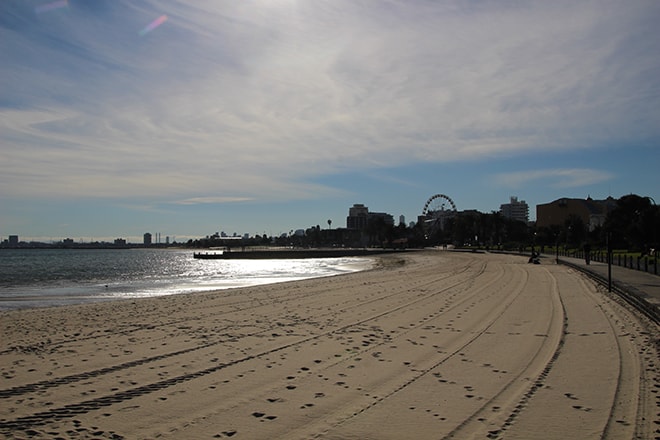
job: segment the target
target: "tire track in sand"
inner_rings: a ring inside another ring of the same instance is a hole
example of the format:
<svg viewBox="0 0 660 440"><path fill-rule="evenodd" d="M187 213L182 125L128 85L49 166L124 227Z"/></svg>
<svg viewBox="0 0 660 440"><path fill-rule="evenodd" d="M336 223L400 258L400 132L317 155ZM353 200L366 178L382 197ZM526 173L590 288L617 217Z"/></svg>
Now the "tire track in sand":
<svg viewBox="0 0 660 440"><path fill-rule="evenodd" d="M347 324L337 328L250 356L226 363L221 363L208 368L170 378L105 396L71 404L11 420L0 421L0 430L15 429L25 429L31 426L42 425L54 420L60 420L99 409L113 404L122 402L216 372L225 368L255 359L311 341L351 327L362 325L370 321L426 300L430 296L436 295L440 292L434 292L396 307L358 321ZM149 362L186 353L200 349L200 346L168 354L126 363L115 366L62 378L5 390L6 396L35 391L53 386L61 386L76 381L117 371L121 369L130 368ZM473 277L464 280L460 280L446 287L443 291L451 290L462 284L475 282ZM477 274L482 273L486 264L482 264ZM453 275L463 274L466 270L462 270ZM226 341L220 341L209 345L216 345ZM387 296L395 296L395 292Z"/></svg>

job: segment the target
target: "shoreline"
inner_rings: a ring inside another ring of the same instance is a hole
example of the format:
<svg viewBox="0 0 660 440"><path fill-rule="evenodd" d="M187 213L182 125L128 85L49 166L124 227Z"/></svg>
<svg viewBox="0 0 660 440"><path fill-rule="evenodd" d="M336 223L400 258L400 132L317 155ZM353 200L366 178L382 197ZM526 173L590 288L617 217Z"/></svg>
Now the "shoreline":
<svg viewBox="0 0 660 440"><path fill-rule="evenodd" d="M426 251L381 257L373 269L327 277L209 292L50 308L2 312L0 323L0 434L8 438L70 437L107 439L154 438L267 438L306 439L377 438L381 439L458 437L509 438L624 438L651 437L659 420L653 386L660 378L656 343L660 332L574 270L552 264L528 265L523 257L503 255Z"/></svg>
<svg viewBox="0 0 660 440"><path fill-rule="evenodd" d="M270 262L260 259L206 261L194 259L192 253L186 253L182 265L179 260L172 260L175 270L155 269L146 276L136 276L140 273L127 274L116 271L98 271L98 277L90 279L75 279L73 263L68 263L67 270L73 278L64 280L54 279L50 283L46 278L38 281L30 280L31 284L6 286L0 295L0 311L24 308L58 307L69 304L92 302L103 302L127 299L176 295L207 292L336 275L369 269L375 265L379 254L351 257L315 258L310 260L275 258ZM108 258L108 264L112 264L114 260ZM162 264L169 264L170 260L165 260ZM143 263L140 259L135 263Z"/></svg>

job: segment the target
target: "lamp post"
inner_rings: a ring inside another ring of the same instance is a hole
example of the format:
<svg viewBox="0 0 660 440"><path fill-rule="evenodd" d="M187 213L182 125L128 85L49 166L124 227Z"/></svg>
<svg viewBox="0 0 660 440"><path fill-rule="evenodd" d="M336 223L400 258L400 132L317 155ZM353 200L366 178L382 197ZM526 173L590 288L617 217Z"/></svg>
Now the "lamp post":
<svg viewBox="0 0 660 440"><path fill-rule="evenodd" d="M612 292L612 275L611 271L612 261L612 252L610 236L611 234L608 230L606 237L607 252L608 272L608 292Z"/></svg>
<svg viewBox="0 0 660 440"><path fill-rule="evenodd" d="M658 211L657 206L655 200L651 197L647 197L651 203L653 203L652 219L651 226L653 230L653 241L654 253L653 257L654 257L656 262L655 265L657 271L657 256L658 252L657 229L657 218Z"/></svg>

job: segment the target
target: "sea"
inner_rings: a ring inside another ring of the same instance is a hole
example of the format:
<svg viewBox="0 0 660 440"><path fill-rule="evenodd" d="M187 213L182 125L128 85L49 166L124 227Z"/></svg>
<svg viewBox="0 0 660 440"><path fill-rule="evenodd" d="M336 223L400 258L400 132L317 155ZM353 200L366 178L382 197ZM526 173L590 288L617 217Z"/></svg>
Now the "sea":
<svg viewBox="0 0 660 440"><path fill-rule="evenodd" d="M91 302L191 293L336 275L368 269L376 263L373 259L360 257L307 259L239 260L201 260L193 258L193 250L181 249L0 249L0 310L58 306Z"/></svg>

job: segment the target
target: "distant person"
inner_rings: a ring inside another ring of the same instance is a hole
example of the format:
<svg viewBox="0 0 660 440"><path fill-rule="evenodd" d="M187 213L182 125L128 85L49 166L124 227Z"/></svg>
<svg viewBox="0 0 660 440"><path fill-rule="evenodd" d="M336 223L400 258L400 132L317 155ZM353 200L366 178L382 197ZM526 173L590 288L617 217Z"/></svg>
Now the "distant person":
<svg viewBox="0 0 660 440"><path fill-rule="evenodd" d="M540 264L540 260L539 258L540 256L533 248L532 253L528 261L528 263L533 264Z"/></svg>
<svg viewBox="0 0 660 440"><path fill-rule="evenodd" d="M584 245L584 254L586 266L590 264L590 251L591 249L589 244L588 243Z"/></svg>

